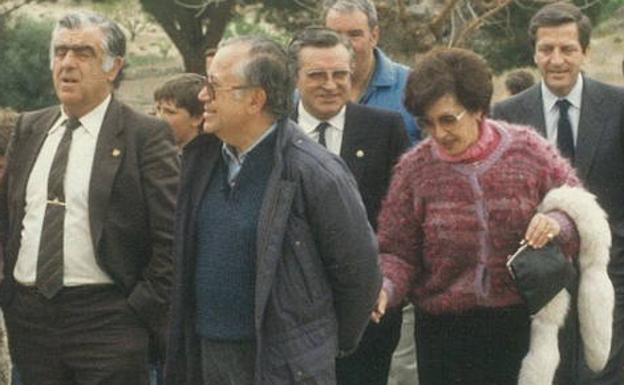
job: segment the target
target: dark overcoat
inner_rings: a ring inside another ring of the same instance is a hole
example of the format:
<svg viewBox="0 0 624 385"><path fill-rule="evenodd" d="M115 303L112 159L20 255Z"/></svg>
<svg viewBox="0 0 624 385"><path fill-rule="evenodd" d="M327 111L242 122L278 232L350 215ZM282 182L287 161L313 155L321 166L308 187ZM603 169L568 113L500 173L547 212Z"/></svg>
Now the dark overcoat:
<svg viewBox="0 0 624 385"><path fill-rule="evenodd" d="M381 276L377 262L377 245L354 180L344 162L307 138L294 122L283 120L277 123L274 163L261 209L258 224L254 315L257 352L255 385L305 383L335 384L335 356L354 351L366 326L381 285ZM194 319L195 299L196 223L199 204L221 152L222 142L212 135L202 135L184 148L183 168L177 208L175 243L176 265L168 354L165 375L167 385L193 385L201 383L199 340Z"/></svg>

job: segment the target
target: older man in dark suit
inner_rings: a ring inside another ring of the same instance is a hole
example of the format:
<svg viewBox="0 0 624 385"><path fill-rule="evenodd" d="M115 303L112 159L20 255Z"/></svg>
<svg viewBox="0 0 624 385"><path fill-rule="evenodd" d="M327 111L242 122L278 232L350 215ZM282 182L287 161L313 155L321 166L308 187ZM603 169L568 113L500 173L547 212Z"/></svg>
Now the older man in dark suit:
<svg viewBox="0 0 624 385"><path fill-rule="evenodd" d="M72 13L60 18L53 33L51 47L52 75L60 106L25 114L19 120L9 149L7 167L0 189L0 233L5 253L2 293L12 356L26 384L147 384L148 334L163 327L166 319L172 275L172 232L175 195L179 170L172 136L165 123L138 113L114 98L112 92L121 72L125 50L125 36L116 24L95 13Z"/></svg>
<svg viewBox="0 0 624 385"><path fill-rule="evenodd" d="M569 370L568 377L561 383L570 384L621 384L624 378L624 89L601 83L582 74L581 67L587 55L591 32L591 22L575 5L561 2L544 6L531 19L529 30L535 51L534 60L542 75L542 81L524 92L501 102L494 106L492 115L496 118L532 126L559 148L563 155L570 159L587 188L597 196L599 202L608 214L613 238L609 274L615 287L616 299L611 357L606 369L599 375L590 380L585 370L582 376L576 375L574 369Z"/></svg>
<svg viewBox="0 0 624 385"><path fill-rule="evenodd" d="M296 81L299 98L295 119L308 135L333 153L341 156L355 176L371 224L375 229L381 203L389 184L394 164L409 145L401 116L398 112L349 103L353 64L353 51L349 41L330 29L311 27L297 35L289 46L291 72ZM371 323L367 329L358 349L354 354L337 360L337 381L338 385L355 384L386 384L392 355L400 337L401 309L388 313L379 325Z"/></svg>

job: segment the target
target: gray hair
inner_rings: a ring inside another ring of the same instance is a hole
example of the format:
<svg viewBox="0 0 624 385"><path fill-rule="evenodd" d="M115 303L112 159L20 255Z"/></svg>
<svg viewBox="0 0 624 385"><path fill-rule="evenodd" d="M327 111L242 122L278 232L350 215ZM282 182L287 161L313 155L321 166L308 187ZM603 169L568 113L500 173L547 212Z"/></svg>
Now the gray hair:
<svg viewBox="0 0 624 385"><path fill-rule="evenodd" d="M296 80L300 66L299 59L299 55L302 49L307 47L322 48L332 48L341 45L345 47L349 53L351 65L353 64L353 58L354 54L352 46L349 40L331 29L323 27L313 26L304 29L292 39L288 47L289 66L291 77Z"/></svg>
<svg viewBox="0 0 624 385"><path fill-rule="evenodd" d="M288 71L288 58L285 49L274 41L268 38L248 35L231 38L221 42L219 48L237 44L245 45L249 47L246 59L240 62L233 71L237 72L246 85L262 88L266 94L267 99L264 109L276 118L284 118L289 116L292 105L293 83Z"/></svg>
<svg viewBox="0 0 624 385"><path fill-rule="evenodd" d="M323 4L323 17L326 18L329 11L332 10L341 13L350 13L355 11L359 11L365 14L367 18L369 27L371 31L378 25L378 17L376 8L373 2L369 0L325 0Z"/></svg>
<svg viewBox="0 0 624 385"><path fill-rule="evenodd" d="M60 30L77 30L89 27L96 27L102 32L103 36L101 46L104 52L104 58L102 68L104 71L108 71L112 68L115 57L124 57L126 52L126 39L124 34L119 25L102 15L95 13L83 11L79 11L66 14L57 22L52 33L52 37L50 47L50 61L52 66L54 58L54 44ZM115 87L117 87L122 78L122 71L120 71L114 82Z"/></svg>

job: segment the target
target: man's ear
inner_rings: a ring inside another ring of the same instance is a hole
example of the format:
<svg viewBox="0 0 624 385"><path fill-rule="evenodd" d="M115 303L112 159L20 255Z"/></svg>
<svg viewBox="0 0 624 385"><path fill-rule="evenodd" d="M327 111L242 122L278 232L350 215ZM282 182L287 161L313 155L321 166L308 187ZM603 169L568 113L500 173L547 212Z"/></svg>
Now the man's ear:
<svg viewBox="0 0 624 385"><path fill-rule="evenodd" d="M265 108L267 101L267 95L264 89L259 87L255 87L250 91L251 95L250 101L248 106L252 114L256 114L261 112Z"/></svg>
<svg viewBox="0 0 624 385"><path fill-rule="evenodd" d="M377 46L379 40L380 34L380 29L378 25L371 30L371 38L374 46Z"/></svg>
<svg viewBox="0 0 624 385"><path fill-rule="evenodd" d="M124 63L124 59L118 56L113 59L113 64L111 69L107 71L107 78L112 84L117 77L123 67Z"/></svg>

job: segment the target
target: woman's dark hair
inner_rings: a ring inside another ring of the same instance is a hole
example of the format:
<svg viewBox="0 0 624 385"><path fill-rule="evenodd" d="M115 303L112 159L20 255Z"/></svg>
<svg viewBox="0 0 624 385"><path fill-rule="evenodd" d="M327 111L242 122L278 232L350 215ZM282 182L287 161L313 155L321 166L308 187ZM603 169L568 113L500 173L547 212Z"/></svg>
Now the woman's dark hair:
<svg viewBox="0 0 624 385"><path fill-rule="evenodd" d="M416 65L410 74L406 84L404 105L409 112L416 116L423 116L426 110L440 98L446 95L453 95L469 112L488 111L493 90L492 77L491 71L487 63L477 54L469 50L457 48L438 48L429 52L417 61Z"/></svg>

